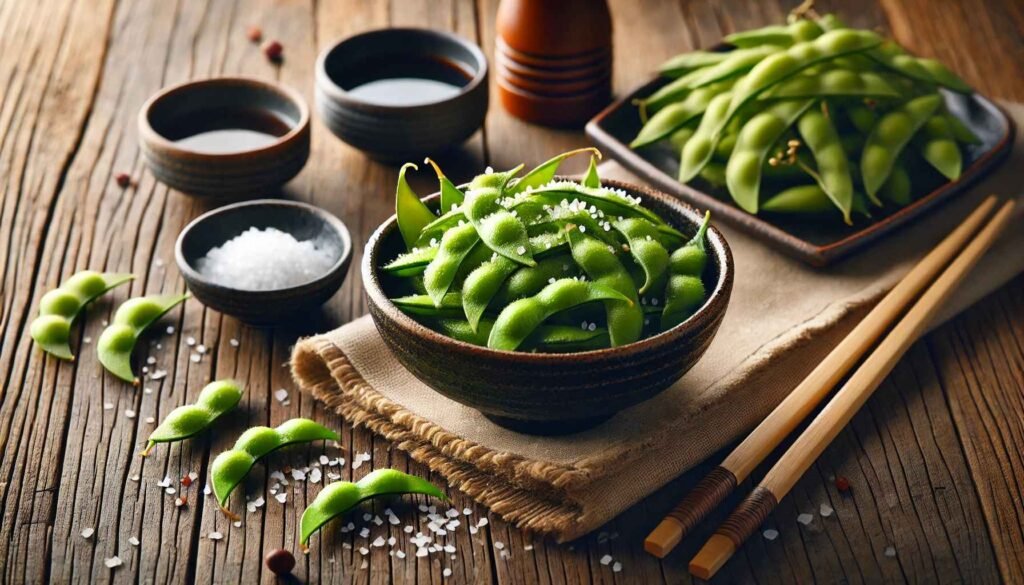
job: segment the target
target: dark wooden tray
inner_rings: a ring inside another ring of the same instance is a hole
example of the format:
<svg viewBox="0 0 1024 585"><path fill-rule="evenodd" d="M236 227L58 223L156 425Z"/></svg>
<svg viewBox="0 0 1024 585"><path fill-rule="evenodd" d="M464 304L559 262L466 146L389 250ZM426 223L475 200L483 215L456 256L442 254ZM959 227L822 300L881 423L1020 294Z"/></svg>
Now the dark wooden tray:
<svg viewBox="0 0 1024 585"><path fill-rule="evenodd" d="M677 180L679 164L677 154L663 142L636 151L627 146L641 128L639 113L632 100L650 95L669 80L658 77L611 104L586 125L587 135L602 151L651 184L702 209L710 209L714 217L748 233L787 254L815 266L826 266L877 239L967 188L1008 155L1015 129L1012 121L1001 108L987 98L977 94L966 96L944 91L944 97L949 107L981 140L980 144L966 147L964 172L958 181L938 183L928 194L920 197L908 206L888 212L872 210L874 217L847 226L838 221L818 221L814 219L750 215L735 205L724 189L714 188L700 180L681 185Z"/></svg>

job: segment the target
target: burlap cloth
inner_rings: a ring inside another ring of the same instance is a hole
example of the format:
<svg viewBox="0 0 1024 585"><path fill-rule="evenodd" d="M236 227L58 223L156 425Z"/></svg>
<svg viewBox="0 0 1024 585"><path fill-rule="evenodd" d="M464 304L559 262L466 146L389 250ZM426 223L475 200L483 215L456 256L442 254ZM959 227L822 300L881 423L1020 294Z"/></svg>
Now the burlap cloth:
<svg viewBox="0 0 1024 585"><path fill-rule="evenodd" d="M731 244L737 273L731 301L720 331L702 360L672 388L591 430L565 437L540 437L518 434L494 425L476 411L445 398L418 381L395 360L367 315L326 334L301 340L293 351L292 371L301 388L354 423L365 425L447 478L449 483L521 527L569 540L589 532L750 430L801 380L884 292L988 193L1019 197L1024 167L1024 132L1018 132L1012 157L981 184L851 258L822 271L785 257L724 224L717 224ZM958 291L939 322L965 308L1024 269L1024 205L1019 205L1013 224ZM613 162L604 163L601 176L636 182L635 178ZM1006 105L1020 127L1024 121L1024 105Z"/></svg>

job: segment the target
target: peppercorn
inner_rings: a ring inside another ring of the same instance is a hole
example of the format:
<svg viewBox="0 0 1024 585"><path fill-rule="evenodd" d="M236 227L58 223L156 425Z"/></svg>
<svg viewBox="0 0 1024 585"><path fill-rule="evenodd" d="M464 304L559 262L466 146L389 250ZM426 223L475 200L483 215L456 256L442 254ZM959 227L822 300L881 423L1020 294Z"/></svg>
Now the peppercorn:
<svg viewBox="0 0 1024 585"><path fill-rule="evenodd" d="M281 60L283 52L283 47L281 43L275 40L265 42L263 46L263 51L268 60L276 62Z"/></svg>
<svg viewBox="0 0 1024 585"><path fill-rule="evenodd" d="M262 32L261 28L255 25L250 25L246 32L246 36L248 40L254 43L259 43L262 39Z"/></svg>
<svg viewBox="0 0 1024 585"><path fill-rule="evenodd" d="M265 555L264 560L265 564L270 571L279 576L284 576L290 574L296 563L295 559L292 553L285 549L275 549L270 551Z"/></svg>
<svg viewBox="0 0 1024 585"><path fill-rule="evenodd" d="M835 487L840 493L844 493L850 491L850 485L849 481L846 477L842 476L836 476L835 481Z"/></svg>
<svg viewBox="0 0 1024 585"><path fill-rule="evenodd" d="M128 187L131 183L131 177L128 173L120 172L115 175L115 180L117 185L123 188Z"/></svg>

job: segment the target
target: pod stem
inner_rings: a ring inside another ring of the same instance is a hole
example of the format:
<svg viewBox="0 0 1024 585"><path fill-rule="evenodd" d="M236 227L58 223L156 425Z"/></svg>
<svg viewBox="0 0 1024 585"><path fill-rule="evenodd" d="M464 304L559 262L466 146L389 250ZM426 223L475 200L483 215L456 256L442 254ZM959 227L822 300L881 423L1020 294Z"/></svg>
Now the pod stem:
<svg viewBox="0 0 1024 585"><path fill-rule="evenodd" d="M220 506L220 509L225 516L230 520L234 522L241 520L240 516L234 513L224 506Z"/></svg>
<svg viewBox="0 0 1024 585"><path fill-rule="evenodd" d="M148 457L148 456L151 451L156 445L156 443L150 440L147 446L140 454L141 457Z"/></svg>

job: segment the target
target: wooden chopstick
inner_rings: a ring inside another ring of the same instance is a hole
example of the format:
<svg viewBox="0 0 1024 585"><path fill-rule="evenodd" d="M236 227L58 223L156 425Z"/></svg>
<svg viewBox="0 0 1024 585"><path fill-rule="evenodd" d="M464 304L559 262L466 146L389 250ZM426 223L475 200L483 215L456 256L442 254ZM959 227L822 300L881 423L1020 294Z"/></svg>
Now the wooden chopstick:
<svg viewBox="0 0 1024 585"><path fill-rule="evenodd" d="M882 341L779 460L755 489L733 512L691 561L689 567L691 574L703 579L710 579L744 541L757 530L774 508L846 425L925 329L946 300L968 272L996 239L1009 221L1015 202L1007 201L979 233L950 264Z"/></svg>
<svg viewBox="0 0 1024 585"><path fill-rule="evenodd" d="M666 556L678 543L687 534L730 494L811 412L837 383L843 378L906 308L964 246L981 225L996 204L996 196L990 195L967 218L914 267L772 412L744 441L690 491L645 539L644 546L648 552L660 558Z"/></svg>

